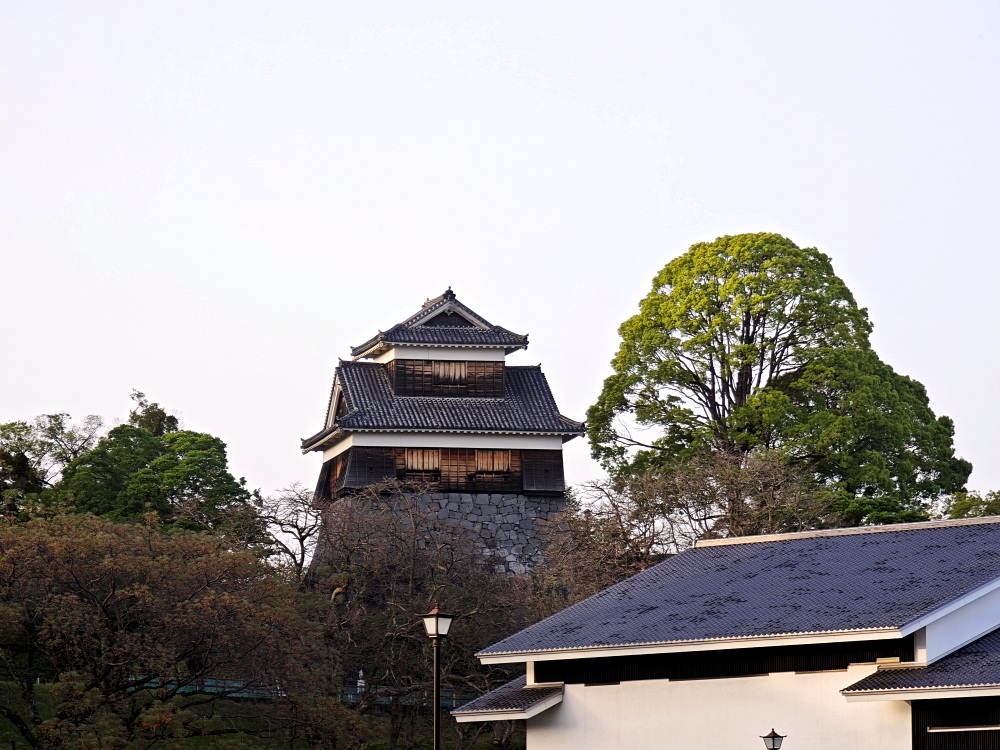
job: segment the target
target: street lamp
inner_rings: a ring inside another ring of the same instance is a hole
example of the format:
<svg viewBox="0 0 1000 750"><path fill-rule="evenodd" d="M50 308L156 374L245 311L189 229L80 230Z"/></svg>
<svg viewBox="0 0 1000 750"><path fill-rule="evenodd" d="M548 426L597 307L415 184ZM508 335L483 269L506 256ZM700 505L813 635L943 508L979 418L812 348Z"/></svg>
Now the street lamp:
<svg viewBox="0 0 1000 750"><path fill-rule="evenodd" d="M441 612L438 604L428 613L421 615L427 636L431 638L433 646L433 750L441 750L440 729L440 641L447 636L455 616Z"/></svg>
<svg viewBox="0 0 1000 750"><path fill-rule="evenodd" d="M763 739L766 750L780 750L783 740L786 736L777 734L773 728L770 733L760 737Z"/></svg>

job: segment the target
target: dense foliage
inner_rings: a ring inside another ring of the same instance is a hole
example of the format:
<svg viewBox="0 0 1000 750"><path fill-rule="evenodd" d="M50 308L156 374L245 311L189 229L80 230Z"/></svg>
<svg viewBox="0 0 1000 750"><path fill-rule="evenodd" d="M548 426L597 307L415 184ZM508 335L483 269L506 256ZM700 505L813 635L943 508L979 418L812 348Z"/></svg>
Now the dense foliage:
<svg viewBox="0 0 1000 750"><path fill-rule="evenodd" d="M229 471L225 442L212 435L180 429L178 419L140 392L132 392L135 405L126 422L101 435L102 419L92 415L77 425L65 414L46 415L29 422L14 422L0 425L0 485L10 511L34 497L46 504L117 520L140 521L153 512L160 522L198 529L218 529L238 522L245 528L253 495Z"/></svg>
<svg viewBox="0 0 1000 750"><path fill-rule="evenodd" d="M0 523L0 737L39 747L333 747L371 741L369 747L414 748L429 735L430 646L417 617L439 600L463 619L448 641L443 668L446 689L467 699L511 678L509 671L479 665L474 652L529 622L529 581L494 574L477 541L462 528L440 520L435 510L417 498L431 489L380 485L336 506L323 523L312 493L295 484L270 497L249 491L229 472L224 442L215 436L186 430L163 408L135 392L135 407L123 423L105 432L97 416L75 423L64 413L0 426L0 477L8 511ZM453 748L494 740L509 747L513 726L445 723ZM351 711L343 693L363 669L365 686ZM318 544L326 564L307 567Z"/></svg>
<svg viewBox="0 0 1000 750"><path fill-rule="evenodd" d="M0 424L0 490L7 504L15 504L26 496L37 495L54 484L67 464L93 448L103 426L103 419L92 414L75 425L67 413L39 415L32 422L18 421Z"/></svg>
<svg viewBox="0 0 1000 750"><path fill-rule="evenodd" d="M818 486L837 491L836 510L841 524L880 523L926 518L930 502L963 489L972 465L954 455L952 420L933 414L924 387L881 362L869 345L870 322L824 254L771 233L722 237L714 242L698 244L670 263L654 278L652 290L640 303L640 312L620 326L621 344L597 403L587 412L593 454L615 473L669 468L712 452L741 457L760 450L777 453L812 476Z"/></svg>
<svg viewBox="0 0 1000 750"><path fill-rule="evenodd" d="M0 715L15 727L23 743L38 748L184 747L188 739L233 735L272 738L286 743L308 736L311 747L332 747L353 726L335 699L339 672L334 650L326 648L321 601L299 593L249 551L231 550L213 535L164 530L156 525L122 524L83 515L62 515L0 526ZM225 715L214 713L212 705L227 698L242 698L245 709Z"/></svg>
<svg viewBox="0 0 1000 750"><path fill-rule="evenodd" d="M477 535L461 525L439 517L431 486L389 482L369 487L351 498L342 498L327 510L312 575L315 588L331 597L331 636L339 649L347 674L364 673L365 687L358 706L364 712L379 706L389 713L388 748L411 747L419 727L423 698L430 690L430 644L418 617L438 603L461 619L449 636L443 654L442 673L444 689L471 698L510 680L515 674L501 666L481 665L473 654L532 622L528 580L495 573ZM483 730L485 725L445 723L451 748L467 747ZM499 728L496 744L507 744L510 726Z"/></svg>

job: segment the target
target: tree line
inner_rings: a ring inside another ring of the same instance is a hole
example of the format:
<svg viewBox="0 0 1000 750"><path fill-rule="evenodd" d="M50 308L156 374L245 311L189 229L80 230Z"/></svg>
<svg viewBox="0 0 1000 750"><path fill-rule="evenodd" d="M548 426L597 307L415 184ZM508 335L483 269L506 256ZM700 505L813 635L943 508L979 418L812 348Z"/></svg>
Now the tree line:
<svg viewBox="0 0 1000 750"><path fill-rule="evenodd" d="M426 742L430 647L417 618L438 600L461 617L445 648L444 687L471 698L513 677L509 671L477 663L475 651L706 538L988 514L1000 511L998 495L966 492L971 464L955 455L952 420L933 414L924 386L881 361L870 345L871 323L825 255L773 234L754 234L697 244L658 273L637 314L620 326L621 347L588 418L589 444L608 476L570 489L565 515L547 524L544 559L527 575L494 574L469 531L440 521L422 499L435 488L389 483L363 489L325 517L301 484L266 496L232 475L221 438L183 429L177 418L138 391L126 419L108 430L101 418L55 414L0 425L0 718L14 747L215 747L416 748ZM447 724L449 747L506 746L518 740L512 725ZM308 566L316 545L324 545L324 568Z"/></svg>

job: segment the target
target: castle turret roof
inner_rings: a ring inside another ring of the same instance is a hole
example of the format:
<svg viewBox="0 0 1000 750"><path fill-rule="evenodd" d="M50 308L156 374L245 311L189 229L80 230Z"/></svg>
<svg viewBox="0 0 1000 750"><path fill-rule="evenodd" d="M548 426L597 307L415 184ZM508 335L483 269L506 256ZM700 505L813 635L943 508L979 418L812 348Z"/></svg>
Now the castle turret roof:
<svg viewBox="0 0 1000 750"><path fill-rule="evenodd" d="M585 426L560 414L546 379L539 366L507 366L504 398L401 396L393 393L386 364L366 362L342 362L336 370L335 381L345 400L346 412L330 427L302 441L303 451L316 450L339 432L371 431L471 432L484 433L524 433L559 435L569 439L584 434Z"/></svg>
<svg viewBox="0 0 1000 750"><path fill-rule="evenodd" d="M361 345L352 347L351 353L354 358L372 357L394 345L416 345L434 347L486 348L503 349L508 353L527 347L529 336L515 333L505 328L494 325L459 301L450 287L445 293L424 303L418 312L385 331L381 331Z"/></svg>

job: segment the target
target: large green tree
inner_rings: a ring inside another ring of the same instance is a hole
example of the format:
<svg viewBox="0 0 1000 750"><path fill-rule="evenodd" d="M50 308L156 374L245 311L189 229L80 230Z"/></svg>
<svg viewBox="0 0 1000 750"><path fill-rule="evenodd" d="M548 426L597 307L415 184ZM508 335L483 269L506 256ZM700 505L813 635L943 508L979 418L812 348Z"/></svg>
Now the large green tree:
<svg viewBox="0 0 1000 750"><path fill-rule="evenodd" d="M252 497L243 480L234 478L229 471L226 444L219 438L209 434L179 429L178 420L138 391L131 395L136 404L127 422L112 429L89 450L77 456L65 466L60 479L46 495L79 511L119 520L141 520L149 513L155 513L161 522L172 523L197 529L217 528L236 519L242 523L254 513L249 503Z"/></svg>
<svg viewBox="0 0 1000 750"><path fill-rule="evenodd" d="M142 428L122 424L109 432L92 451L69 463L54 490L54 495L77 510L120 520L140 520L146 513L155 512L164 523L184 519L204 527L214 527L234 505L246 505L251 493L229 472L225 442L209 434L181 430L158 437Z"/></svg>
<svg viewBox="0 0 1000 750"><path fill-rule="evenodd" d="M68 413L58 413L38 416L31 422L17 421L0 424L0 492L12 496L11 503L22 499L27 495L40 493L57 482L62 470L74 459L92 449L96 443L103 425L103 419L91 414L75 424Z"/></svg>
<svg viewBox="0 0 1000 750"><path fill-rule="evenodd" d="M700 243L665 266L654 279L652 290L640 303L640 312L620 326L622 342L597 403L588 412L589 435L594 455L615 472L668 467L711 451L739 457L761 450L777 452L837 493L840 523L880 523L925 518L930 501L963 489L972 465L954 455L952 421L933 414L923 385L895 372L871 351L868 312L858 306L846 284L835 274L829 257L813 248L804 249L776 234L761 233L722 237L711 243Z"/></svg>

